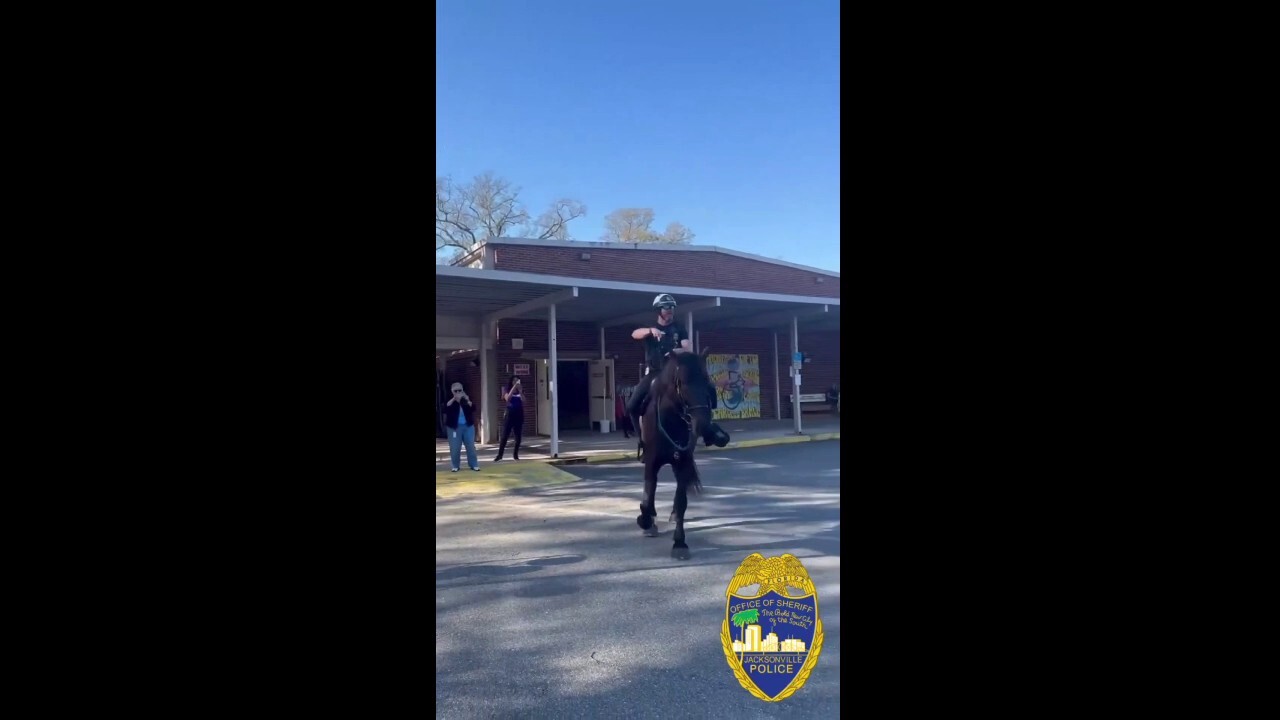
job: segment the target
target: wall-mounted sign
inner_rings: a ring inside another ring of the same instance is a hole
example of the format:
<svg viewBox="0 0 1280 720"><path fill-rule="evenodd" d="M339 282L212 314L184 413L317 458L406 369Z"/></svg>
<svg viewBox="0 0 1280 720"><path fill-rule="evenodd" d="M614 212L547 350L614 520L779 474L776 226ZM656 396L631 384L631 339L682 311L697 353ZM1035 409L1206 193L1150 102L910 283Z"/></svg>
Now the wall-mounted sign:
<svg viewBox="0 0 1280 720"><path fill-rule="evenodd" d="M511 338L511 345L512 349L517 350L523 350L523 338Z"/></svg>
<svg viewBox="0 0 1280 720"><path fill-rule="evenodd" d="M517 376L530 376L530 363L513 363L513 374Z"/></svg>

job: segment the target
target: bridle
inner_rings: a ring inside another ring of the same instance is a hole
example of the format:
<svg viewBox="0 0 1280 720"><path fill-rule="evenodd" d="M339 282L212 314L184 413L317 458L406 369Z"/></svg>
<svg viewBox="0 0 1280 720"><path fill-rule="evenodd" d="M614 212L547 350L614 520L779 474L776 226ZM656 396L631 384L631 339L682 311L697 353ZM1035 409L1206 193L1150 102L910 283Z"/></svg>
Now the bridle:
<svg viewBox="0 0 1280 720"><path fill-rule="evenodd" d="M688 428L688 435L691 447L697 444L693 432L693 420L690 410L704 408L710 410L710 406L706 404L689 404L683 392L683 385L678 367L676 368L675 389L679 404L677 409ZM673 459L677 461L680 459L680 451L681 447L668 433L662 423L662 398L655 398L655 420L660 433L675 449Z"/></svg>

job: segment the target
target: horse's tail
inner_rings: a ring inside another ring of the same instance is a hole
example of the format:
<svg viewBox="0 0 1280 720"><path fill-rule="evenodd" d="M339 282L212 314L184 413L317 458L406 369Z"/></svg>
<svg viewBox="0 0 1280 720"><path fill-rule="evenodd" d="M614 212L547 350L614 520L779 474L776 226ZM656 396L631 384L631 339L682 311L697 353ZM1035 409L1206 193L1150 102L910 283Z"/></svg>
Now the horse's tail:
<svg viewBox="0 0 1280 720"><path fill-rule="evenodd" d="M689 467L690 471L685 481L681 481L679 475L677 475L677 482L683 482L686 486L686 492L690 495L697 495L701 493L702 489L702 485L699 473L696 464L690 462Z"/></svg>

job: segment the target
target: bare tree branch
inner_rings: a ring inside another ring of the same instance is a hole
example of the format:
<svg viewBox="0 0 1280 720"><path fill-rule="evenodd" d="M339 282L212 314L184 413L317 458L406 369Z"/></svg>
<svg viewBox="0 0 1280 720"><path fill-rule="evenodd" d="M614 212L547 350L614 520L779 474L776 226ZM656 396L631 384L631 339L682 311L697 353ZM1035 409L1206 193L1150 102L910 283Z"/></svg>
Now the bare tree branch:
<svg viewBox="0 0 1280 720"><path fill-rule="evenodd" d="M476 236L470 225L468 224L464 207L465 190L456 187L450 179L438 177L436 183L436 237L437 251L447 247L466 249L475 244Z"/></svg>
<svg viewBox="0 0 1280 720"><path fill-rule="evenodd" d="M601 239L609 242L632 243L650 243L687 244L694 238L694 233L678 222L670 223L664 233L660 234L654 232L650 229L654 218L654 210L647 208L622 208L611 213L605 218L606 230Z"/></svg>
<svg viewBox="0 0 1280 720"><path fill-rule="evenodd" d="M693 232L678 222L671 222L663 233L656 242L660 242L670 244L689 244L695 236Z"/></svg>
<svg viewBox="0 0 1280 720"><path fill-rule="evenodd" d="M653 221L654 211L648 208L623 208L614 211L605 217L605 232L600 239L610 242L628 243L647 242L650 234L649 228Z"/></svg>
<svg viewBox="0 0 1280 720"><path fill-rule="evenodd" d="M571 221L586 214L587 210L586 206L577 201L569 199L560 199L552 203L551 207L539 217L534 226L528 232L527 236L542 240L550 239L561 240L571 240L566 224Z"/></svg>
<svg viewBox="0 0 1280 720"><path fill-rule="evenodd" d="M493 238L519 235L544 239L569 239L567 223L586 214L586 207L576 200L559 199L534 222L519 200L520 189L490 172L475 177L469 184L457 184L447 177L436 177L436 238L437 252L449 248L455 248L464 253L480 243Z"/></svg>

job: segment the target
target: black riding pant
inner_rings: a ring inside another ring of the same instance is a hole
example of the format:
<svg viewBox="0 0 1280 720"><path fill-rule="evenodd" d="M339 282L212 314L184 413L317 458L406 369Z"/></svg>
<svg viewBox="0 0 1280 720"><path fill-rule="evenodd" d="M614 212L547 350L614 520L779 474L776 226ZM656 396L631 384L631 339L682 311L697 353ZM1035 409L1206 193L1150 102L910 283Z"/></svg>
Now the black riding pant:
<svg viewBox="0 0 1280 720"><path fill-rule="evenodd" d="M498 453L498 457L502 457L505 451L508 440L513 432L515 437L513 456L518 459L519 452L522 439L523 410L514 410L508 406L507 410Z"/></svg>
<svg viewBox="0 0 1280 720"><path fill-rule="evenodd" d="M651 385L657 374L651 371L649 374L641 378L626 406L626 411L629 417L636 418L640 413L648 394ZM637 432L640 430L637 425Z"/></svg>

